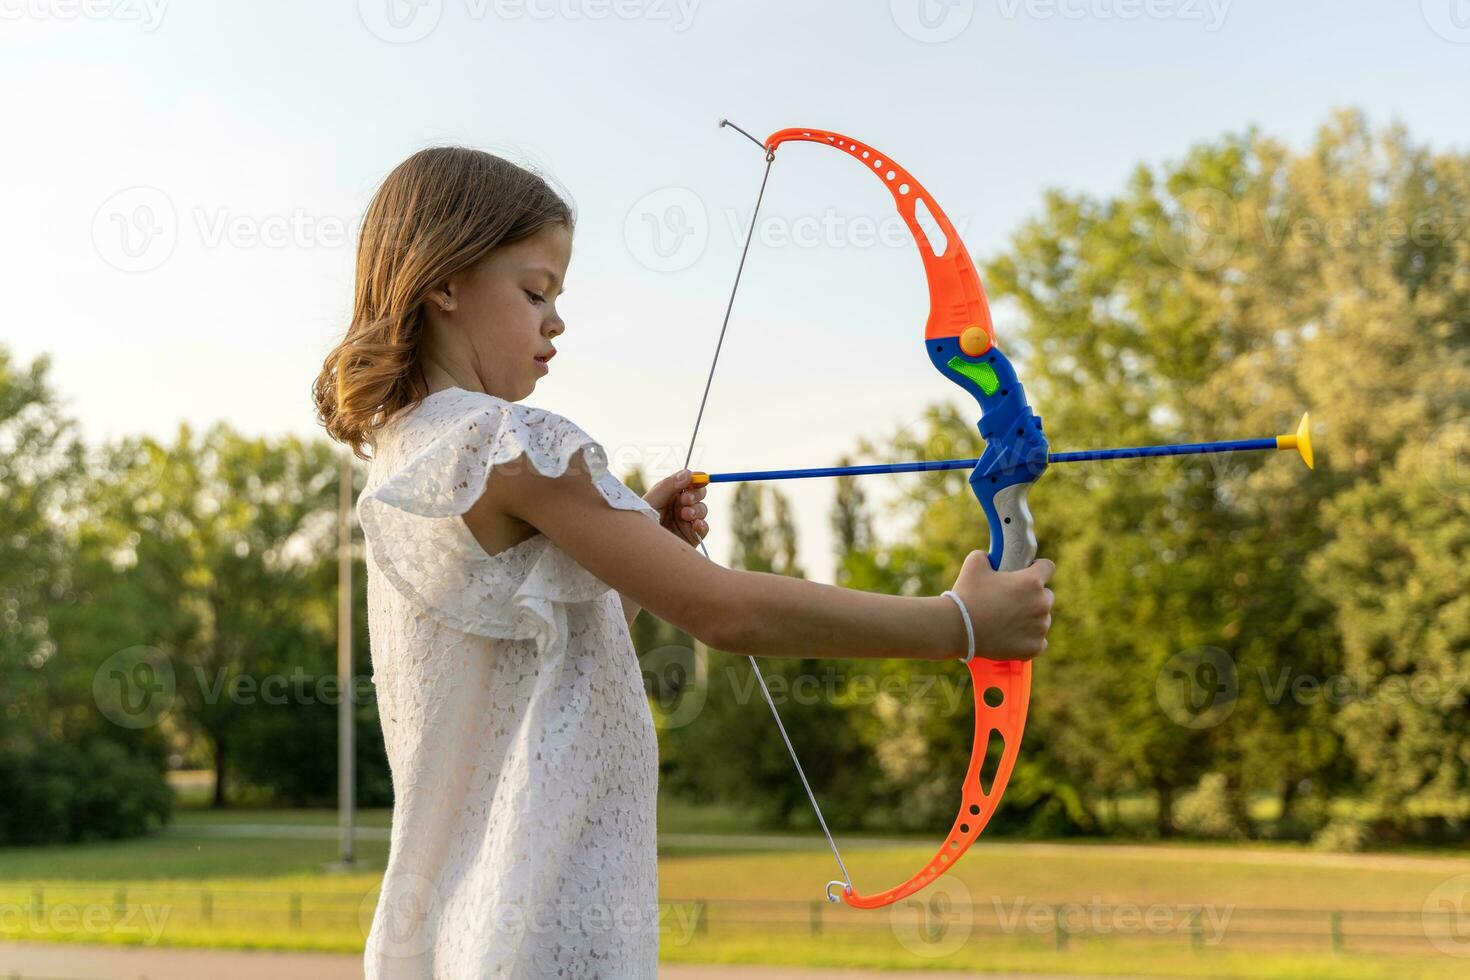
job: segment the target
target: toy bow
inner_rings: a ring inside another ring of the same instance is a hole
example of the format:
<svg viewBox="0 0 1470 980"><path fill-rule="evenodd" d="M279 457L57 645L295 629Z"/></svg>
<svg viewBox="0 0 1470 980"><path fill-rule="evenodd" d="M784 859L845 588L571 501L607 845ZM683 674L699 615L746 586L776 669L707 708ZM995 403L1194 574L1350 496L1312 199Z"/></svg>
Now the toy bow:
<svg viewBox="0 0 1470 980"><path fill-rule="evenodd" d="M979 459L910 464L722 474L695 473L695 484L865 473L973 467L969 483L986 517L990 536L989 563L998 571L1020 570L1033 562L1038 548L1026 494L1050 463L1109 458L1265 449L1295 449L1312 465L1308 417L1295 434L1268 439L1053 454L1011 361L998 345L982 283L961 238L933 196L907 170L870 145L835 132L813 129L779 129L762 143L734 124L721 120L765 149L767 165L690 444L690 456L699 426L775 151L786 142L810 142L836 149L864 166L885 185L919 250L930 297L923 339L925 352L939 373L975 398L981 412L978 427L986 448ZM860 893L852 883L753 656L750 662L843 876L827 885L827 897L861 909L888 906L922 889L954 865L979 836L997 809L1018 757L1029 703L1032 672L1030 661L998 661L976 657L967 664L973 686L974 736L955 821L933 858L903 883L875 894ZM923 211L943 241L932 241L919 219Z"/></svg>

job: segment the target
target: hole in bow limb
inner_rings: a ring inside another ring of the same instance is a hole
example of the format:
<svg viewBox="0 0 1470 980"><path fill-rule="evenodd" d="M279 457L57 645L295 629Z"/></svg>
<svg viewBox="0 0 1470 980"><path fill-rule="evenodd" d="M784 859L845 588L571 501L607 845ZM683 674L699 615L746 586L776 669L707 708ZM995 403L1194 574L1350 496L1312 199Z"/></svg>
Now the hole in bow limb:
<svg viewBox="0 0 1470 980"><path fill-rule="evenodd" d="M1004 738L999 731L992 729L988 737L987 742L984 761L981 767L978 779L982 793L989 797L1005 750Z"/></svg>
<svg viewBox="0 0 1470 980"><path fill-rule="evenodd" d="M914 217L933 253L937 257L942 257L946 252L949 244L945 235L923 197L917 195L914 199Z"/></svg>

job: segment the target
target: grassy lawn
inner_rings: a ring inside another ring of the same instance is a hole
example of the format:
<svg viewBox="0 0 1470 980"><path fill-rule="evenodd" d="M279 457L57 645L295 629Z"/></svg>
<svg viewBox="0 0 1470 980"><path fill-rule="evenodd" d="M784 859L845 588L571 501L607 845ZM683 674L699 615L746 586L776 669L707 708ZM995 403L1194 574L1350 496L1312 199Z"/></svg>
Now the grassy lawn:
<svg viewBox="0 0 1470 980"><path fill-rule="evenodd" d="M994 842L978 845L943 883L890 910L858 912L819 901L834 864L821 841L763 849L740 814L670 806L660 811L661 832L671 835L741 833L734 846L690 837L660 856L660 882L665 914L660 947L665 961L1037 972L1254 977L1463 977L1470 961L1438 953L1426 938L1422 907L1435 886L1470 869L1465 856L1323 855L1295 846L1033 845ZM349 872L329 870L337 845L331 835L302 839L265 835L293 825L329 830L337 819L330 811L236 810L221 812L184 810L172 826L141 840L57 847L0 849L0 937L94 942L361 950L387 848L386 840L360 840L358 866ZM931 846L876 842L843 851L856 882L874 887L898 883L931 856ZM363 828L387 827L386 810L361 814ZM242 826L266 827L258 836L231 836Z"/></svg>

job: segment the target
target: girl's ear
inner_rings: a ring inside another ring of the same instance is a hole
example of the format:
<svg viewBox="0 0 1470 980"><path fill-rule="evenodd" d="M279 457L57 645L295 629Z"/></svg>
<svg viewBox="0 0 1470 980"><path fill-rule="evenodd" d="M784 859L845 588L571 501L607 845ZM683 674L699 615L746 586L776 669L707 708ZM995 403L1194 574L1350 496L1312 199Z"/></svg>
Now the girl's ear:
<svg viewBox="0 0 1470 980"><path fill-rule="evenodd" d="M425 302L429 308L444 312L452 311L455 305L451 286L448 280L444 280L429 290L425 297Z"/></svg>

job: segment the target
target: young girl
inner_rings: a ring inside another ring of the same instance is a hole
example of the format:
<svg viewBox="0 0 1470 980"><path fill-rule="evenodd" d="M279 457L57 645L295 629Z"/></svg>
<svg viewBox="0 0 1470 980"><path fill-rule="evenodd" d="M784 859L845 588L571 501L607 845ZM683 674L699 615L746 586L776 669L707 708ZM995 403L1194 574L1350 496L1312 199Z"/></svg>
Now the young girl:
<svg viewBox="0 0 1470 980"><path fill-rule="evenodd" d="M695 547L708 531L703 488L691 488L688 470L664 478L642 500L610 473L603 448L568 418L522 404L551 366L566 325L556 310L571 253L573 213L541 178L486 152L446 146L417 152L390 173L370 204L360 235L353 320L345 338L328 356L313 389L320 418L330 435L371 461L358 511L367 544L368 608L373 674L395 793L389 860L366 949L366 977L377 978L597 977L634 980L656 976L658 927L655 829L657 742L628 628L642 606L718 650L767 656L882 658L1032 657L1044 649L1052 602L1049 560L1015 573L994 573L980 551L968 555L950 596L916 598L871 594L770 574L729 570L704 559Z"/></svg>

